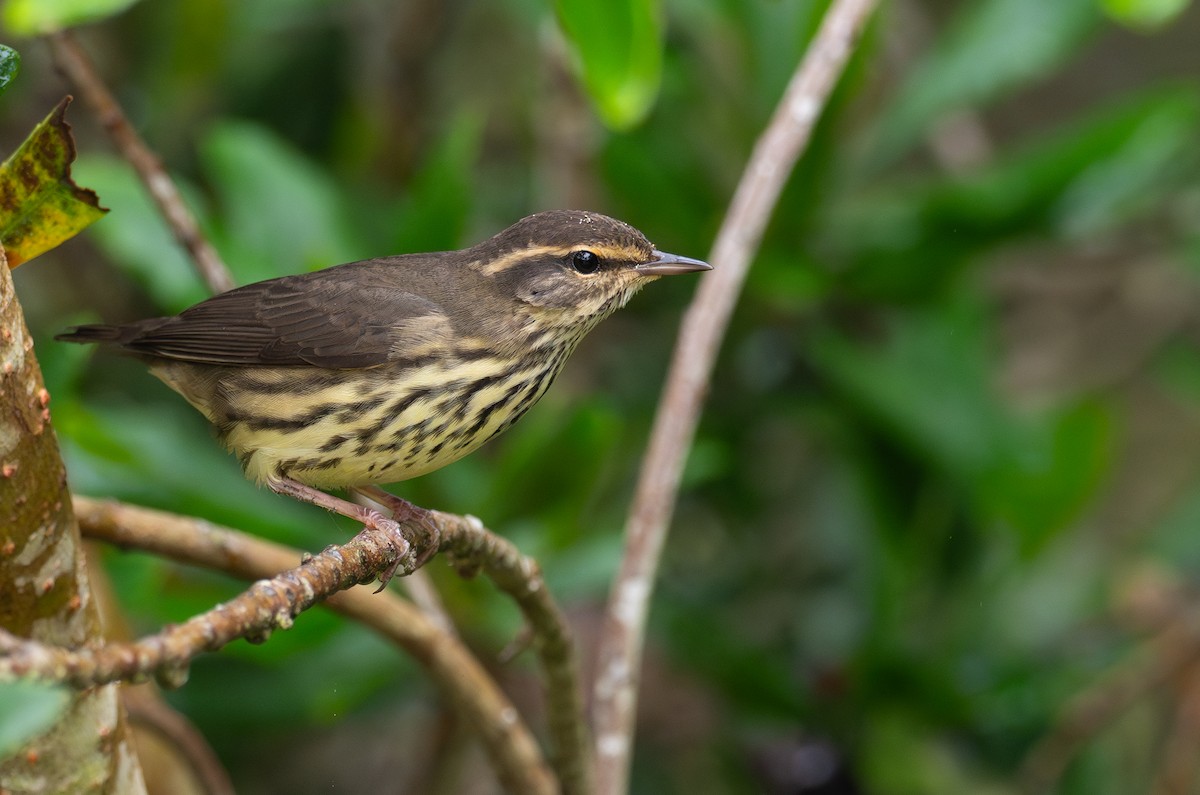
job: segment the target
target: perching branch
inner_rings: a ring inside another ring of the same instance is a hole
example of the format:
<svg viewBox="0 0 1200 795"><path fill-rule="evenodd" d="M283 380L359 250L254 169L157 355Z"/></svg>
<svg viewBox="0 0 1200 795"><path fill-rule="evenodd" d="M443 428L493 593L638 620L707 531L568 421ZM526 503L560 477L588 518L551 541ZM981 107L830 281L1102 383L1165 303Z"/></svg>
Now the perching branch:
<svg viewBox="0 0 1200 795"><path fill-rule="evenodd" d="M397 581L405 596L419 608L429 620L441 629L457 637L458 632L443 602L426 570L422 568ZM387 512L387 505L383 502L375 502L365 494L356 491L352 495L353 501L366 507Z"/></svg>
<svg viewBox="0 0 1200 795"><path fill-rule="evenodd" d="M596 733L597 791L603 795L621 795L626 789L637 699L637 673L640 669L646 617L663 544L677 494L686 454L691 444L720 343L763 231L793 166L808 141L822 109L845 66L860 33L876 4L875 0L836 0L831 6L765 131L760 136L734 195L709 259L715 270L705 276L685 316L627 522L625 552L610 595L594 687L594 728Z"/></svg>
<svg viewBox="0 0 1200 795"><path fill-rule="evenodd" d="M503 784L509 792L552 792L557 791L537 744L515 708L476 659L454 636L441 630L417 608L390 593L371 594L367 589L353 589L329 595L325 605L372 628L408 652L442 689L468 726L478 732ZM134 548L245 578L264 578L294 566L301 552L201 520L129 505L75 496L74 504L84 535L128 548ZM343 554L352 542L339 550L333 548L301 565L297 576L306 577L319 556ZM466 525L467 520L436 513L435 520L445 529L455 521ZM156 636L125 647L131 652L146 645L152 653ZM260 609L255 612L269 618L269 611Z"/></svg>
<svg viewBox="0 0 1200 795"><path fill-rule="evenodd" d="M234 286L234 280L215 249L202 234L194 216L187 207L175 184L158 158L134 129L118 103L97 73L90 59L71 31L62 30L49 34L47 39L56 66L77 89L109 134L120 152L130 163L140 178L178 242L189 254L199 274L213 293L225 292Z"/></svg>
<svg viewBox="0 0 1200 795"><path fill-rule="evenodd" d="M264 640L275 629L289 629L295 617L316 603L337 592L368 581L400 560L398 574L403 575L416 564L415 545L393 534L366 527L345 545L327 547L323 552L305 559L300 566L255 583L250 589L227 602L149 638L133 643L114 643L98 649L74 650L28 643L19 637L0 635L0 677L38 676L82 688L154 674L168 687L178 687L185 681L190 660L204 651L216 651L237 638Z"/></svg>

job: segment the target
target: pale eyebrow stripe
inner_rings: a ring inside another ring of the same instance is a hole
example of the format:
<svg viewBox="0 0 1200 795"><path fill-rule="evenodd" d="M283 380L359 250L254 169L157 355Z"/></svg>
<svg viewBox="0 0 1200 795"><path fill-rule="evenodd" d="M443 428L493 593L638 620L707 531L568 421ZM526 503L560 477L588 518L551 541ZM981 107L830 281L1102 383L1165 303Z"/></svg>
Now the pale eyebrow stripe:
<svg viewBox="0 0 1200 795"><path fill-rule="evenodd" d="M564 257L572 252L584 247L595 252L600 257L619 261L642 262L646 254L640 250L630 247L590 246L532 246L527 248L512 251L482 266L481 272L490 275L500 273L533 256L547 255Z"/></svg>
<svg viewBox="0 0 1200 795"><path fill-rule="evenodd" d="M512 251L483 265L481 271L486 274L493 275L504 271L532 256L549 255L564 256L569 253L572 249L564 247L546 246L533 246Z"/></svg>

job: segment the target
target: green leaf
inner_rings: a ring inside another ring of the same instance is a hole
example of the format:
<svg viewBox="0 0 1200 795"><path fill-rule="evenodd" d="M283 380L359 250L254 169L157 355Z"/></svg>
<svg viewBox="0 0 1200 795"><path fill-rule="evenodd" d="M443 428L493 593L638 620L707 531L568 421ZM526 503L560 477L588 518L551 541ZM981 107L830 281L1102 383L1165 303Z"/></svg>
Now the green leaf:
<svg viewBox="0 0 1200 795"><path fill-rule="evenodd" d="M857 293L882 301L926 299L940 294L950 277L972 264L972 257L1006 239L1044 233L1073 241L1106 224L1114 226L1154 207L1153 198L1186 175L1187 147L1200 131L1200 102L1192 88L1157 88L1121 99L1021 145L997 153L993 164L964 176L937 177L917 183L907 176L873 185L869 190L830 199L826 235L834 245L846 247L843 256L853 262L842 281Z"/></svg>
<svg viewBox="0 0 1200 795"><path fill-rule="evenodd" d="M0 682L0 760L14 753L29 741L49 729L69 703L69 693L64 687L29 681Z"/></svg>
<svg viewBox="0 0 1200 795"><path fill-rule="evenodd" d="M1053 210L1055 224L1068 237L1077 240L1090 239L1104 230L1118 228L1123 221L1139 212L1152 211L1161 200L1165 187L1180 180L1182 167L1190 160L1196 138L1200 131L1200 103L1193 92L1166 93L1143 105L1143 113L1130 118L1130 123L1122 138L1113 140L1113 149L1096 158L1068 184Z"/></svg>
<svg viewBox="0 0 1200 795"><path fill-rule="evenodd" d="M97 225L91 234L114 264L138 282L162 311L177 312L207 297L208 292L182 248L164 223L161 215L138 178L126 161L112 155L83 155L73 169L80 179L105 196L105 202L113 211L104 224ZM190 186L179 184L187 205L200 217L202 225L206 214L204 206Z"/></svg>
<svg viewBox="0 0 1200 795"><path fill-rule="evenodd" d="M63 100L34 130L21 146L0 167L0 238L6 250L11 269L60 244L103 216L107 210L100 207L96 192L75 185L70 175L70 164L75 158L74 142L64 116L70 97Z"/></svg>
<svg viewBox="0 0 1200 795"><path fill-rule="evenodd" d="M913 69L890 109L881 117L876 128L876 149L871 158L877 168L901 155L938 118L949 111L978 106L1009 90L1044 75L1076 51L1079 45L1097 26L1100 17L1093 0L988 0L978 3L962 4L961 10L927 57Z"/></svg>
<svg viewBox="0 0 1200 795"><path fill-rule="evenodd" d="M928 719L910 707L880 707L874 714L860 741L861 750L856 770L861 772L865 791L904 795L944 795L969 792L975 795L1004 795L1012 791L1007 785L992 778L990 771L955 746L949 734L928 723Z"/></svg>
<svg viewBox="0 0 1200 795"><path fill-rule="evenodd" d="M809 343L813 364L840 391L843 400L857 406L885 432L926 460L961 478L972 478L987 470L1010 428L990 384L984 318L978 307L964 304L896 315L883 344L865 345L831 333L815 334Z"/></svg>
<svg viewBox="0 0 1200 795"><path fill-rule="evenodd" d="M8 0L3 9L3 23L14 33L25 36L44 35L64 28L97 21L118 14L134 4L138 0Z"/></svg>
<svg viewBox="0 0 1200 795"><path fill-rule="evenodd" d="M1110 467L1112 455L1113 424L1109 411L1095 402L1083 402L1065 410L1014 425L1004 448L1000 450L994 471L976 480L977 498L987 515L1001 519L1015 530L1026 553L1035 553L1078 515Z"/></svg>
<svg viewBox="0 0 1200 795"><path fill-rule="evenodd" d="M1176 19L1190 5L1190 0L1100 0L1100 4L1105 13L1117 22L1137 30L1147 31L1162 27Z"/></svg>
<svg viewBox="0 0 1200 795"><path fill-rule="evenodd" d="M348 262L368 254L343 223L342 208L346 203L328 174L266 128L248 122L224 121L217 125L202 143L201 154L207 175L211 178L223 221L223 253L241 282L250 282Z"/></svg>
<svg viewBox="0 0 1200 795"><path fill-rule="evenodd" d="M16 50L4 45L0 45L0 94L7 90L8 86L16 77L19 72L20 64L20 58L19 54Z"/></svg>
<svg viewBox="0 0 1200 795"><path fill-rule="evenodd" d="M482 118L471 114L461 114L454 120L449 129L422 164L408 187L408 193L391 222L394 251L432 251L452 249L460 245L468 214L473 204L475 173L481 146L483 129Z"/></svg>
<svg viewBox="0 0 1200 795"><path fill-rule="evenodd" d="M661 78L663 56L661 3L657 0L556 0L555 6L560 24L570 44L585 87L602 120L612 129L623 130L633 127L647 115L657 95Z"/></svg>
<svg viewBox="0 0 1200 795"><path fill-rule="evenodd" d="M1012 412L992 387L985 317L968 302L897 316L885 344L867 346L828 333L813 337L813 363L841 391L843 400L860 408L890 436L970 495L972 510L985 522L999 522L1015 531L1025 552L1034 553L1074 518L1094 492L1111 460L1112 423L1107 411L1089 402L1033 416Z"/></svg>

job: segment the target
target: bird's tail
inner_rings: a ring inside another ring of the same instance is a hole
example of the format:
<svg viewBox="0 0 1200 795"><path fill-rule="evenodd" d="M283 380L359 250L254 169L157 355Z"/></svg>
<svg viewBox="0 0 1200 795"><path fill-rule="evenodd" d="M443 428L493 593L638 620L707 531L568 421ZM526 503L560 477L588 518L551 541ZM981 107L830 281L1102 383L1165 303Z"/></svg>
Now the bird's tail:
<svg viewBox="0 0 1200 795"><path fill-rule="evenodd" d="M78 343L108 343L120 345L128 342L129 334L128 327L116 326L104 324L88 324L73 327L62 333L55 335L54 340Z"/></svg>

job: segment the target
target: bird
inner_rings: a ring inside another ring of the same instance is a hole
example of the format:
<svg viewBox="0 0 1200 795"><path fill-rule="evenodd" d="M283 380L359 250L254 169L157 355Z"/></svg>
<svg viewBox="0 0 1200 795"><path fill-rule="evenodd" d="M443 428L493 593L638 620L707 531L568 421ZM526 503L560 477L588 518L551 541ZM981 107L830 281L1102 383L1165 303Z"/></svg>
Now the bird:
<svg viewBox="0 0 1200 795"><path fill-rule="evenodd" d="M222 443L237 457L247 477L272 491L337 512L369 527L399 533L399 522L422 519L429 513L379 487L424 475L464 457L513 425L542 397L582 338L647 284L661 277L711 270L702 260L661 252L634 226L599 213L575 210L551 210L530 215L474 246L454 251L387 256L253 283L215 295L177 314L118 325L80 324L56 336L57 341L110 345L146 361L152 373L208 418ZM390 510L392 517L329 493L331 489L362 493Z"/></svg>

